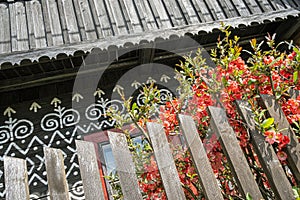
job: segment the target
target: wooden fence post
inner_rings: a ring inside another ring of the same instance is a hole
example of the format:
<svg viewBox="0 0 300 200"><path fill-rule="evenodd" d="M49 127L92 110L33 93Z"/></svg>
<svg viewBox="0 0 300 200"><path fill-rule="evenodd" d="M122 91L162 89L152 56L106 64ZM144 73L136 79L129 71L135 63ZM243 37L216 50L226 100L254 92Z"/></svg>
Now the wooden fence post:
<svg viewBox="0 0 300 200"><path fill-rule="evenodd" d="M69 194L64 165L64 161L63 156L61 150L52 148L44 147L44 151L46 170L47 174L48 188L50 195L50 199L53 200L69 200Z"/></svg>
<svg viewBox="0 0 300 200"><path fill-rule="evenodd" d="M4 176L5 180L6 196L6 200L29 200L29 194L28 181L27 168L26 161L22 159L4 156Z"/></svg>
<svg viewBox="0 0 300 200"><path fill-rule="evenodd" d="M261 97L262 102L261 102L263 107L267 110L270 116L274 118L276 124L277 122L278 124L278 129L281 130L281 131L283 135L287 135L290 139L290 144L287 145L286 150L287 156L288 154L287 160L290 167L297 181L297 183L300 183L300 145L296 136L292 129L283 112L281 108L276 100L274 96L268 95L260 95Z"/></svg>
<svg viewBox="0 0 300 200"><path fill-rule="evenodd" d="M300 90L298 90L290 89L288 92L291 97L291 98L296 99L300 94Z"/></svg>
<svg viewBox="0 0 300 200"><path fill-rule="evenodd" d="M206 199L211 200L223 199L223 197L212 169L205 150L202 142L199 136L196 126L192 117L184 115L179 115L180 125L188 147L191 153L196 169L198 173L201 186L204 192Z"/></svg>
<svg viewBox="0 0 300 200"><path fill-rule="evenodd" d="M244 155L237 139L235 133L232 128L229 124L226 114L224 110L220 108L209 106L208 111L211 117L211 125L212 129L216 132L219 137L219 140L222 146L222 148L229 162L231 169L236 181L240 192L243 196L245 198L248 192L254 199L263 199L263 198L257 184L254 179L254 177L249 167L246 159Z"/></svg>
<svg viewBox="0 0 300 200"><path fill-rule="evenodd" d="M283 200L288 199L294 199L294 194L290 183L288 180L282 167L272 146L265 141L265 137L257 131L255 124L254 115L248 102L242 101L236 101L237 108L240 115L243 119L251 136L250 138L254 148L258 156L260 162L265 173L267 177L271 187L274 192L277 200L278 198Z"/></svg>
<svg viewBox="0 0 300 200"><path fill-rule="evenodd" d="M80 168L80 172L83 183L84 192L85 198L87 200L104 200L104 195L102 187L97 160L97 155L96 157L94 145L93 143L84 141L76 140L75 143L76 143L76 147L78 158Z"/></svg>
<svg viewBox="0 0 300 200"><path fill-rule="evenodd" d="M143 199L141 193L139 189L138 182L136 175L135 166L130 152L128 146L127 142L126 137L123 133L119 133L113 132L108 131L108 134L112 150L113 155L116 163L117 170L119 177L124 198L126 200L137 199L135 200Z"/></svg>
<svg viewBox="0 0 300 200"><path fill-rule="evenodd" d="M175 164L164 130L163 126L161 124L153 123L149 122L148 124L147 122L147 127L152 144L155 156L160 173L166 194L168 199L173 200L182 200L186 199L181 185L177 170Z"/></svg>

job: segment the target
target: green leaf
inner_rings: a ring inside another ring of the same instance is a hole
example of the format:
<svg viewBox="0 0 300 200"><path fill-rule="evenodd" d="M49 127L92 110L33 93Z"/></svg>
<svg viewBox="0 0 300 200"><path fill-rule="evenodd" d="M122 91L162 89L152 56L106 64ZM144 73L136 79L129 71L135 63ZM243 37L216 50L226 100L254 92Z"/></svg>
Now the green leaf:
<svg viewBox="0 0 300 200"><path fill-rule="evenodd" d="M251 45L253 49L256 48L257 41L254 37L250 42Z"/></svg>
<svg viewBox="0 0 300 200"><path fill-rule="evenodd" d="M261 125L262 128L267 129L271 127L271 126L274 122L274 118L269 118L265 120L264 120Z"/></svg>
<svg viewBox="0 0 300 200"><path fill-rule="evenodd" d="M248 193L246 195L246 200L253 200L252 196Z"/></svg>
<svg viewBox="0 0 300 200"><path fill-rule="evenodd" d="M223 84L225 87L228 86L228 82L225 77L222 77L221 79Z"/></svg>
<svg viewBox="0 0 300 200"><path fill-rule="evenodd" d="M201 121L204 122L208 120L208 116L204 116Z"/></svg>
<svg viewBox="0 0 300 200"><path fill-rule="evenodd" d="M146 143L143 148L144 151L148 151L151 152L152 151L152 147L147 143Z"/></svg>
<svg viewBox="0 0 300 200"><path fill-rule="evenodd" d="M295 186L291 189L293 189L295 199L298 200L300 200L300 188L296 186Z"/></svg>
<svg viewBox="0 0 300 200"><path fill-rule="evenodd" d="M296 47L294 47L293 50L294 51L298 54L300 54L300 52L298 48Z"/></svg>
<svg viewBox="0 0 300 200"><path fill-rule="evenodd" d="M133 103L132 107L132 111L134 111L136 108L138 111L139 107L137 105L137 103Z"/></svg>
<svg viewBox="0 0 300 200"><path fill-rule="evenodd" d="M249 78L251 79L249 79L247 84L250 85L257 82L257 80L255 79Z"/></svg>
<svg viewBox="0 0 300 200"><path fill-rule="evenodd" d="M214 73L213 72L212 77L215 81L216 77L216 74Z"/></svg>
<svg viewBox="0 0 300 200"><path fill-rule="evenodd" d="M298 71L295 71L293 74L293 82L296 83L297 83L298 79Z"/></svg>

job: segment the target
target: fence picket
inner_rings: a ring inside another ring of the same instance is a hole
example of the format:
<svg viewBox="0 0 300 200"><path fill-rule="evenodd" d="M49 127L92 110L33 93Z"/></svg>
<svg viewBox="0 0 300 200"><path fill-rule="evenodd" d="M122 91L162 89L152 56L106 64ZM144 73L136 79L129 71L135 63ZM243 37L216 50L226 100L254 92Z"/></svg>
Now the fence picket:
<svg viewBox="0 0 300 200"><path fill-rule="evenodd" d="M286 148L286 152L288 156L287 159L289 166L293 172L294 175L298 183L300 183L300 145L296 136L292 129L281 108L274 96L268 95L260 95L262 102L261 100L262 106L263 108L267 109L269 115L274 118L275 122L275 123L279 123L277 128L281 131L283 135L287 135L290 139L290 143L288 144Z"/></svg>
<svg viewBox="0 0 300 200"><path fill-rule="evenodd" d="M99 171L95 149L93 143L84 141L76 140L75 142L77 151L81 177L82 178L85 197L86 200L104 200L104 195L101 182Z"/></svg>
<svg viewBox="0 0 300 200"><path fill-rule="evenodd" d="M44 150L45 161L47 176L48 184L48 188L50 195L50 199L53 200L69 200L69 194L64 165L64 161L63 156L61 150L52 148L45 147Z"/></svg>
<svg viewBox="0 0 300 200"><path fill-rule="evenodd" d="M108 134L112 150L113 155L116 163L116 166L119 177L122 190L125 199L127 200L134 199L138 200L139 199L143 199L139 189L138 182L136 175L135 168L131 154L129 150L127 142L126 137L123 133L119 133L113 132L108 131Z"/></svg>
<svg viewBox="0 0 300 200"><path fill-rule="evenodd" d="M229 162L232 171L238 186L240 192L245 199L248 192L254 199L263 199L263 198L251 172L246 159L241 149L238 141L234 132L232 128L229 124L226 114L224 110L220 108L210 106L208 109L211 117L211 124L212 130L216 132L218 136L224 152Z"/></svg>
<svg viewBox="0 0 300 200"><path fill-rule="evenodd" d="M28 181L27 168L26 161L22 159L4 156L4 176L5 180L6 196L6 200L29 200L29 194Z"/></svg>
<svg viewBox="0 0 300 200"><path fill-rule="evenodd" d="M192 117L180 114L179 117L180 125L188 147L191 153L196 169L198 173L202 189L203 189L206 199L211 200L223 199L223 197L214 174L207 156L202 142L197 131L197 129Z"/></svg>
<svg viewBox="0 0 300 200"><path fill-rule="evenodd" d="M208 110L211 120L211 127L213 131L217 133L224 152L229 162L230 167L239 188L240 193L244 198L248 193L255 199L262 199L262 195L260 191L232 128L229 124L224 110L220 108L210 106ZM274 192L276 199L294 199L293 190L272 146L265 142L265 138L256 128L255 123L251 109L248 103L243 101L236 101L238 111L246 124L250 134L252 143L263 169ZM147 127L157 163L164 187L168 199L186 199L179 178L178 174L168 141L162 125L149 122ZM200 138L197 132L197 128L191 116L179 115L180 125L192 156L200 181L206 199L224 199L219 188ZM142 195L139 188L135 170L135 166L127 143L126 136L122 133L117 133L108 131L108 134L117 168L119 176L124 199L142 199ZM100 178L96 155L93 143L82 141L76 141L76 143L81 175L85 192L85 199L105 199ZM69 192L66 177L62 152L61 150L45 147L44 152L50 198L52 200L69 200ZM278 122L278 128L284 134L290 136L291 142L287 147L288 159L291 170L299 183L300 153L300 145L283 112L275 97L267 95L261 95L261 105L268 110L268 114ZM27 173L26 161L22 159L8 157L4 157L4 172L7 200L29 200L28 178Z"/></svg>
<svg viewBox="0 0 300 200"><path fill-rule="evenodd" d="M291 98L296 99L300 94L300 90L298 90L290 89L288 92L291 97Z"/></svg>
<svg viewBox="0 0 300 200"><path fill-rule="evenodd" d="M249 104L244 101L236 101L238 111L243 120L246 124L248 129L251 136L251 142L258 156L260 162L265 173L267 177L271 187L274 192L277 199L283 199L281 200L289 199L294 199L294 194L291 186L279 161L273 148L270 144L266 143L265 138L261 133L259 133L255 126L254 115Z"/></svg>
<svg viewBox="0 0 300 200"><path fill-rule="evenodd" d="M161 124L153 123L149 122L148 124L147 122L147 129L149 133L150 139L151 140L155 156L160 173L166 194L168 199L171 199L182 200L186 199L182 188L181 185L177 170L172 155L163 127Z"/></svg>

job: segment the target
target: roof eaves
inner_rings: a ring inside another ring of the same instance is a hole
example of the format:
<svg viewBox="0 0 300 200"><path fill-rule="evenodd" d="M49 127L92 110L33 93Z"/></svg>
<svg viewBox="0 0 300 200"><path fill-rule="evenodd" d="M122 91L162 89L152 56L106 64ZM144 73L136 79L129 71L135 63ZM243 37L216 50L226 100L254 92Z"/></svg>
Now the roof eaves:
<svg viewBox="0 0 300 200"><path fill-rule="evenodd" d="M67 56L76 56L77 52L89 53L93 48L98 48L102 50L106 50L118 48L126 48L127 46L138 45L144 42L154 42L160 39L166 40L174 36L181 37L187 34L196 35L204 32L208 34L220 28L220 23L223 22L227 25L229 25L234 28L243 27L248 27L254 24L263 24L269 22L284 20L290 17L300 17L300 10L291 8L291 9L276 11L263 14L257 14L245 17L237 17L216 21L172 28L168 29L160 29L160 30L117 36L107 37L103 39L99 39L92 41L87 41L69 45L65 45L25 51L3 54L0 55L0 70L22 65L22 63L37 62L43 57L47 57L50 59L58 59L59 56L63 54Z"/></svg>

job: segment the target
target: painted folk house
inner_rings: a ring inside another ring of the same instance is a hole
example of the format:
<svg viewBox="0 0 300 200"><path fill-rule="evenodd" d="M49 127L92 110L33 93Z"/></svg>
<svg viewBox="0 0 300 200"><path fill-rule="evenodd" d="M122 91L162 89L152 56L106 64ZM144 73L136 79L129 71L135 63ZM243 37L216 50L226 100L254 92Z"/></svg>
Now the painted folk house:
<svg viewBox="0 0 300 200"><path fill-rule="evenodd" d="M220 33L218 29L221 21L234 27L233 32L241 37L241 43L245 44L251 38L263 39L267 33L277 33L277 39L293 39L296 43L300 44L300 0L294 0L0 0L0 171L0 199L5 199L5 189L3 173L3 155L26 158L29 172L30 191L32 198L47 199L47 186L43 152L43 146L61 148L64 154L71 199L84 199L74 141L78 139L94 141L99 157L99 170L102 175L109 173L114 165L106 135L102 131L113 126L113 122L103 115L108 106L114 106L123 110L121 102L112 98L115 90L123 88L135 90L139 87L138 77L147 81L155 81L165 93L172 92L172 87L165 87L167 81L174 86L172 75L158 72L149 63L155 63L164 66L174 67L181 55L201 46L208 49L213 47ZM127 74L136 74L121 82L126 85L117 84ZM186 41L185 35L191 36L196 43ZM136 66L141 66L137 74L130 72ZM103 179L103 183L108 189L107 196L109 196L109 188ZM138 94L136 101L140 101Z"/></svg>

